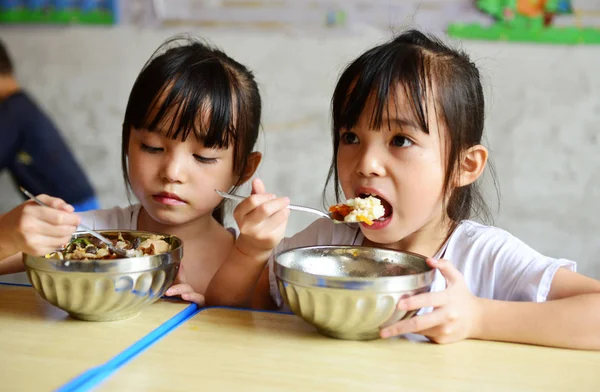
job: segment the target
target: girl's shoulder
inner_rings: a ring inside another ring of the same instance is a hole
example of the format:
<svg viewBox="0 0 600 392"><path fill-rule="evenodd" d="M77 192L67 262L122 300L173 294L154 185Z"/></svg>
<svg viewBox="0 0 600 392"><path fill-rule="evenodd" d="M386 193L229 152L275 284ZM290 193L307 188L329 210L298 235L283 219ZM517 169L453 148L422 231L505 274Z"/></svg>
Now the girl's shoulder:
<svg viewBox="0 0 600 392"><path fill-rule="evenodd" d="M546 301L554 275L559 268L565 268L576 272L576 263L570 260L547 256L537 251L507 231L497 227L484 225L473 221L463 221L453 232L447 243L443 258L450 260L463 275L470 290L476 296L481 297L513 301ZM445 288L445 283L442 277L435 285L435 291Z"/></svg>
<svg viewBox="0 0 600 392"><path fill-rule="evenodd" d="M481 223L469 220L464 220L459 223L448 239L442 252L444 258L452 257L464 260L472 258L477 259L487 259L510 254L513 257L529 257L539 254L522 241L507 231L498 227L486 225Z"/></svg>
<svg viewBox="0 0 600 392"><path fill-rule="evenodd" d="M467 220L460 223L451 235L444 251L444 258L452 259L454 263L474 264L481 265L486 263L502 265L504 264L538 262L545 264L558 260L542 254L509 232L501 228L482 224L477 222Z"/></svg>
<svg viewBox="0 0 600 392"><path fill-rule="evenodd" d="M81 218L81 224L85 225L95 230L121 229L124 230L136 230L138 217L142 205L138 203L125 207L118 207L118 206L108 209L95 210L78 213Z"/></svg>
<svg viewBox="0 0 600 392"><path fill-rule="evenodd" d="M450 237L449 242L470 247L485 244L494 244L498 245L511 242L522 243L522 241L507 231L498 227L486 225L481 223L470 220L464 220L456 227Z"/></svg>

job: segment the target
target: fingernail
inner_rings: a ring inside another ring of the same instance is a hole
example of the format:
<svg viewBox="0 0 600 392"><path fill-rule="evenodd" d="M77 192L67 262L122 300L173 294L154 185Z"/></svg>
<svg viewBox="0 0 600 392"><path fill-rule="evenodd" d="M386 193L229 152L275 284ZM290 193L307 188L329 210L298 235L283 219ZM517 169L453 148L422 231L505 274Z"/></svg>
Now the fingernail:
<svg viewBox="0 0 600 392"><path fill-rule="evenodd" d="M271 194L273 195L270 195L270 200L273 200L277 198L275 194Z"/></svg>
<svg viewBox="0 0 600 392"><path fill-rule="evenodd" d="M171 291L170 289L166 291L165 294L165 295L170 296L172 295L172 289Z"/></svg>
<svg viewBox="0 0 600 392"><path fill-rule="evenodd" d="M400 300L397 305L397 309L403 310L406 306L406 301L402 300Z"/></svg>
<svg viewBox="0 0 600 392"><path fill-rule="evenodd" d="M437 259L431 258L430 260L431 264L436 265L440 264L439 263L439 260Z"/></svg>
<svg viewBox="0 0 600 392"><path fill-rule="evenodd" d="M387 330L382 330L380 334L383 339L384 337L384 339L389 337L390 335L389 331Z"/></svg>
<svg viewBox="0 0 600 392"><path fill-rule="evenodd" d="M288 197L284 197L284 200L286 204L289 204L290 203L290 199Z"/></svg>

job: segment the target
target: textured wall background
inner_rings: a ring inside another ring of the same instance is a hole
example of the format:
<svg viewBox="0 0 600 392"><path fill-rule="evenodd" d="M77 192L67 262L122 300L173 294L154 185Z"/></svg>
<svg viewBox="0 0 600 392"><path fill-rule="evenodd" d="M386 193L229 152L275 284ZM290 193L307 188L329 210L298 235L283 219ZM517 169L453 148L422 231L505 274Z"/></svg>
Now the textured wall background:
<svg viewBox="0 0 600 392"><path fill-rule="evenodd" d="M597 256L600 250L600 173L599 136L600 118L600 46L575 47L466 42L462 44L482 70L488 103L487 133L502 192L500 209L495 224L507 229L541 252L578 261L581 272L600 279L600 263ZM111 29L89 28L1 29L0 35L12 51L20 80L58 124L86 170L90 173L104 207L126 204L126 199L119 166L120 126L129 90L140 68L156 47L167 37L182 30L155 29L147 27L126 26ZM264 100L264 132L259 146L266 156L258 174L275 193L290 196L295 203L320 207L322 187L331 157L329 131L329 101L337 76L344 65L366 48L389 37L390 33L366 29L362 34L326 36L317 34L304 36L254 32L237 33L204 29L191 32L205 37L254 70L260 83ZM6 211L21 201L5 174L0 177L0 211ZM307 225L314 217L295 212L291 216L288 234L293 234Z"/></svg>

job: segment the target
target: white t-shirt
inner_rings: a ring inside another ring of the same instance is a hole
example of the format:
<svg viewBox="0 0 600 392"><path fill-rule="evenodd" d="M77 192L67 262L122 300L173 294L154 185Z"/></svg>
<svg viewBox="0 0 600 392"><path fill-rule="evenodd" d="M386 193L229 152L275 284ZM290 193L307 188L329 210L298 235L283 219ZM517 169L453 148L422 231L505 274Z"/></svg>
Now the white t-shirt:
<svg viewBox="0 0 600 392"><path fill-rule="evenodd" d="M141 209L141 204L137 203L124 208L116 207L109 209L86 211L77 214L81 217L81 224L82 224L94 230L109 230L113 229L130 230L137 230L137 224L139 213Z"/></svg>
<svg viewBox="0 0 600 392"><path fill-rule="evenodd" d="M487 226L467 220L460 223L434 258L443 258L450 261L464 276L466 283L472 294L478 297L497 300L542 302L546 301L555 272L562 267L575 271L576 263L568 260L550 258L539 253L509 233L499 228ZM273 256L279 252L297 247L320 245L362 245L364 237L360 229L341 224L335 224L325 217L316 221L304 230L290 238L284 239L275 250L269 261L270 294L280 308L285 307L277 286L273 268ZM443 291L446 286L446 280L437 270L431 291ZM432 309L423 309L422 314Z"/></svg>
<svg viewBox="0 0 600 392"><path fill-rule="evenodd" d="M139 214L141 210L141 204L138 203L125 208L117 207L103 210L87 211L79 214L81 217L81 223L95 230L109 230L113 229L126 230L137 230L137 223ZM237 231L233 228L226 228L236 239L237 237ZM194 262L193 260L189 262Z"/></svg>
<svg viewBox="0 0 600 392"><path fill-rule="evenodd" d="M124 208L116 207L109 209L88 211L77 214L81 217L81 223L95 230L109 230L113 229L128 230L137 230L137 223L139 214L141 210L141 204L138 203ZM237 239L237 231L233 228L225 228Z"/></svg>

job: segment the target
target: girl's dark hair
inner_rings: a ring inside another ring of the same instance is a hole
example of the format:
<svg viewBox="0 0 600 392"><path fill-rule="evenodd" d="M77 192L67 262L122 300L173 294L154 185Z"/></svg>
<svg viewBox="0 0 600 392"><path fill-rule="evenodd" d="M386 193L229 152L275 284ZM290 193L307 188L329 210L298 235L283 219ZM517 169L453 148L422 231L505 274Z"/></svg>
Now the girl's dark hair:
<svg viewBox="0 0 600 392"><path fill-rule="evenodd" d="M132 88L125 113L122 136L122 170L129 198L130 184L127 168L127 152L132 128L153 132L166 132L166 136L175 139L186 140L191 133L208 148L227 148L232 144L234 149L234 171L238 174L243 174L258 137L261 117L261 100L259 90L253 74L248 68L232 59L223 52L202 42L186 37L175 37L162 44L144 66ZM220 204L212 214L219 222L223 224L223 210Z"/></svg>
<svg viewBox="0 0 600 392"><path fill-rule="evenodd" d="M336 201L340 200L340 190L337 169L337 153L340 142L340 129L353 129L371 98L376 101L371 117L374 130L381 128L384 116L384 111L388 110L390 99L394 99L399 88L405 93L420 129L429 134L428 110L434 110L437 119L443 123L448 131L447 167L444 184L444 194L451 193L446 206L447 215L454 224L475 214L485 221L491 220L491 214L483 199L481 191L476 183L451 190L452 179L457 175L463 152L468 148L481 143L484 126L484 97L478 69L464 52L452 49L434 37L429 37L416 30L409 30L388 42L370 49L347 66L337 83L332 100L333 135L333 157L325 189L333 178ZM489 166L497 190L493 167ZM433 102L433 108L429 107L428 102Z"/></svg>
<svg viewBox="0 0 600 392"><path fill-rule="evenodd" d="M2 41L0 39L0 75L12 75L13 73L13 64L10 56L6 47Z"/></svg>

